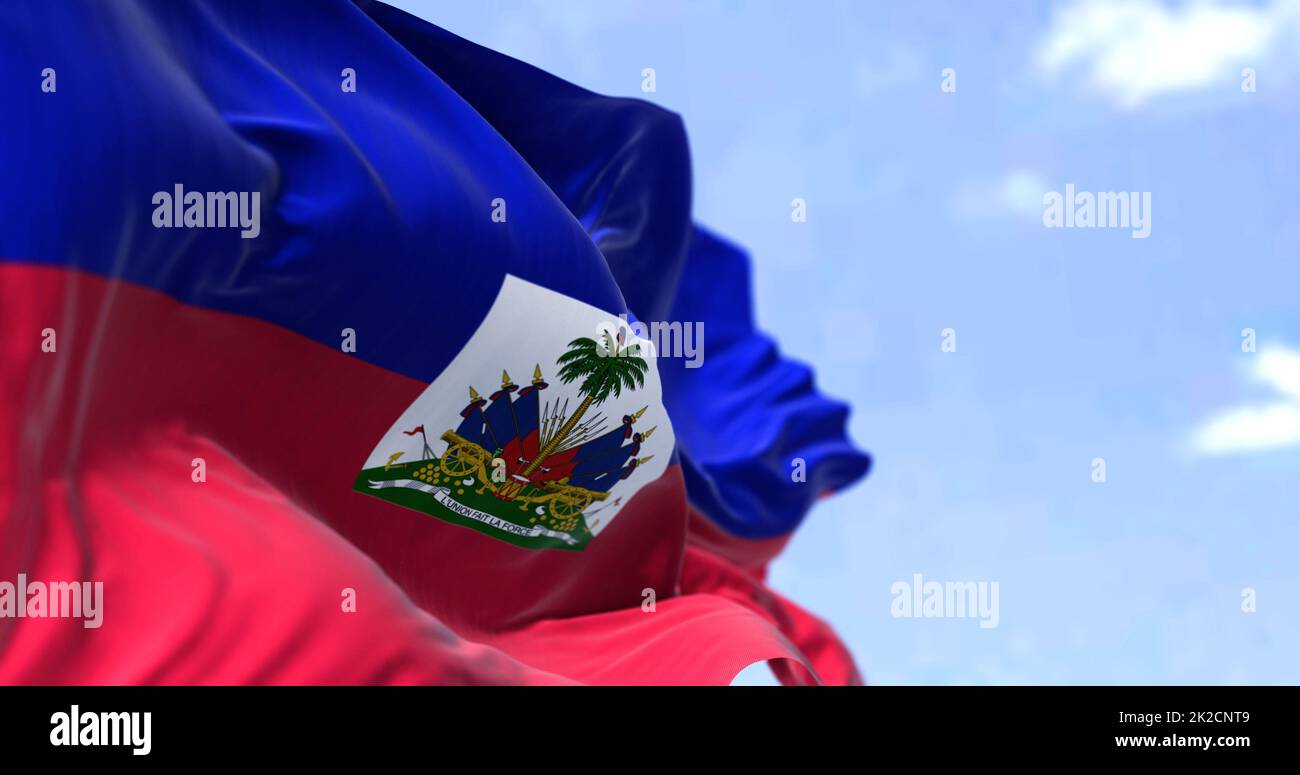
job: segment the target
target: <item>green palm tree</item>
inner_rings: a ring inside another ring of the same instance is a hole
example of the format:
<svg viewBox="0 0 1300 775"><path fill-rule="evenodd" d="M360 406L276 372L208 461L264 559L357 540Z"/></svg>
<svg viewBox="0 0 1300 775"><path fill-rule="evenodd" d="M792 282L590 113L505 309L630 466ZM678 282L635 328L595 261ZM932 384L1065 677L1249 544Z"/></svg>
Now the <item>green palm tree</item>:
<svg viewBox="0 0 1300 775"><path fill-rule="evenodd" d="M611 396L618 397L624 389L631 391L644 386L644 377L649 365L640 355L640 345L622 347L622 333L616 338L606 331L601 334L600 341L585 337L576 339L569 343L569 349L556 361L561 367L557 375L566 384L582 379L579 390L584 395L584 399L555 435L543 447L522 473L527 477L540 466L543 460L555 452L565 442L584 414L592 405L600 404Z"/></svg>

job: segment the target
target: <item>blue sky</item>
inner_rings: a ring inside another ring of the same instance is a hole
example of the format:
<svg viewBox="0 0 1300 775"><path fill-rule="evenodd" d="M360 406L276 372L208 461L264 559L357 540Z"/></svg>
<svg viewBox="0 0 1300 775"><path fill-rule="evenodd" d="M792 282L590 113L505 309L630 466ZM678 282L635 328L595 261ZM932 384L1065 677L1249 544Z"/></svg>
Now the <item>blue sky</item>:
<svg viewBox="0 0 1300 775"><path fill-rule="evenodd" d="M1300 683L1300 212L1300 151L1300 3L933 2L926 3L574 0L404 0L395 3L452 31L601 93L648 98L684 116L693 149L696 218L752 250L759 318L791 354L816 364L821 386L853 403L852 434L877 460L865 483L818 507L773 569L773 585L835 623L873 683ZM1080 190L1151 192L1151 236L1134 240L1127 229L1045 229L1042 196L1068 183ZM999 582L999 625L985 630L974 620L893 618L891 585L918 572L927 580ZM791 222L790 201L807 200L808 223ZM656 93L640 92L644 67L656 68ZM1255 329L1258 353L1242 352L1242 329ZM943 68L956 70L956 93L941 91ZM944 328L956 330L956 352L940 352ZM1244 588L1256 590L1256 612L1242 612ZM1106 482L1094 483L1092 460L1106 460ZM1245 67L1256 73L1256 92L1242 91Z"/></svg>

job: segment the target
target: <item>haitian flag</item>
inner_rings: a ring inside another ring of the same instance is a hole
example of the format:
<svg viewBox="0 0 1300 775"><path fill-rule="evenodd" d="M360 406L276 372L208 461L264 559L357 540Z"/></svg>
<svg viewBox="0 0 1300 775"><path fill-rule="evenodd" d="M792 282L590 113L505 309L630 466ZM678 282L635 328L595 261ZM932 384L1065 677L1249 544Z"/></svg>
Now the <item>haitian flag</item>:
<svg viewBox="0 0 1300 775"><path fill-rule="evenodd" d="M870 461L843 437L847 407L820 396L806 367L786 360L752 324L746 255L691 221L688 141L679 117L643 101L598 96L378 2L59 1L0 5L0 207L0 398L0 578L103 583L98 625L0 602L0 683L728 683L743 666L768 659L786 683L858 683L851 656L824 623L765 587L762 573L816 499L862 477ZM640 333L646 323L677 322L698 334L704 357L689 363ZM806 464L806 482L789 475L796 458Z"/></svg>

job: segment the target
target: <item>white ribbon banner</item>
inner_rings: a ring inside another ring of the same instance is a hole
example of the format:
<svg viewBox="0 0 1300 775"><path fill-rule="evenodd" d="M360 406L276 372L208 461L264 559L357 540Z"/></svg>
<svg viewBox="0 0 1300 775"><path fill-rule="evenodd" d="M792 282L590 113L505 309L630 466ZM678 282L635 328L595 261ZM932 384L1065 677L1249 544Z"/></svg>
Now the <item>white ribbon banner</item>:
<svg viewBox="0 0 1300 775"><path fill-rule="evenodd" d="M570 545L576 545L577 539L568 533L553 531L538 525L527 527L515 524L457 501L450 496L449 489L410 479L397 479L378 482L370 481L369 486L373 489L384 489L398 487L413 489L432 494L437 502L458 515L486 524L499 530L523 537L535 537L544 536L559 539Z"/></svg>

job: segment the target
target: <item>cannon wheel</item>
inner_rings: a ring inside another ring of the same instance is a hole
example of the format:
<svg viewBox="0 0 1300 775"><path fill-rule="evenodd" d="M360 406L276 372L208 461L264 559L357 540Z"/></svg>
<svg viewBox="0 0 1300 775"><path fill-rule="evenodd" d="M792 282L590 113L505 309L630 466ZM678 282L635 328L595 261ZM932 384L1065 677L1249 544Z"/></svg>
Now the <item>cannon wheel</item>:
<svg viewBox="0 0 1300 775"><path fill-rule="evenodd" d="M451 477L457 478L465 476L475 470L476 466L474 461L463 447L459 445L451 445L440 461L440 466L443 472Z"/></svg>
<svg viewBox="0 0 1300 775"><path fill-rule="evenodd" d="M562 496L556 497L549 505L549 510L552 516L562 520L567 520L580 514L591 502L590 497Z"/></svg>

